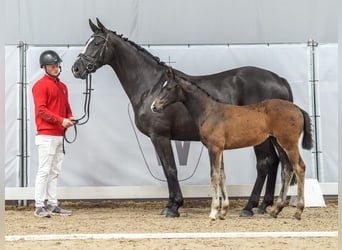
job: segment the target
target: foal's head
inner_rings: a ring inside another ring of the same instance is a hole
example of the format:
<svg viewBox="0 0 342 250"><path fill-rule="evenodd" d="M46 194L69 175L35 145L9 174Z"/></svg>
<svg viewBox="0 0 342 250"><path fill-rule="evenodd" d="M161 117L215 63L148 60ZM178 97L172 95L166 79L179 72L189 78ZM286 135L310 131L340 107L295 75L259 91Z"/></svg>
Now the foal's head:
<svg viewBox="0 0 342 250"><path fill-rule="evenodd" d="M191 83L175 75L174 74L170 69L167 73L167 78L160 88L159 95L158 93L157 97L153 102L151 106L151 110L154 112L160 112L169 105L174 103L177 102L182 102L184 99L184 90L182 90L191 84Z"/></svg>

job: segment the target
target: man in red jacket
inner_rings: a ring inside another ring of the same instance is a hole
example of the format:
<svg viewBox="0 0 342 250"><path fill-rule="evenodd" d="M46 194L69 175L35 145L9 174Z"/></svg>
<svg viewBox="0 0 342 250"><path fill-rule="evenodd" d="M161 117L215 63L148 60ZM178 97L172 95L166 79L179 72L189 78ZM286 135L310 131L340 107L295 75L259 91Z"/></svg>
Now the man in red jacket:
<svg viewBox="0 0 342 250"><path fill-rule="evenodd" d="M66 129L74 125L72 113L68 98L68 91L67 87L58 77L61 71L60 63L63 62L56 52L51 50L46 50L40 56L40 65L45 71L45 75L35 83L32 89L35 109L35 120L37 131L36 142L38 153L39 164L35 184L35 210L34 215L40 217L46 217L51 218L50 214L71 215L72 212L58 206L57 195L57 180L60 173L64 156L63 149L63 137ZM47 209L46 209L44 201L47 200Z"/></svg>

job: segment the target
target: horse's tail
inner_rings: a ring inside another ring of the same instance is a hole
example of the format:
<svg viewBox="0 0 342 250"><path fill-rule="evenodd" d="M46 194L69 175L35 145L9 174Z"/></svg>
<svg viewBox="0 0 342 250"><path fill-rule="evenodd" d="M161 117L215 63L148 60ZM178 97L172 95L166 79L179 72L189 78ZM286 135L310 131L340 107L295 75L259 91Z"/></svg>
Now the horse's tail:
<svg viewBox="0 0 342 250"><path fill-rule="evenodd" d="M308 150L312 149L313 145L312 130L311 120L307 112L301 109L300 109L303 115L304 119L303 136L302 141L302 145L303 149L307 149Z"/></svg>

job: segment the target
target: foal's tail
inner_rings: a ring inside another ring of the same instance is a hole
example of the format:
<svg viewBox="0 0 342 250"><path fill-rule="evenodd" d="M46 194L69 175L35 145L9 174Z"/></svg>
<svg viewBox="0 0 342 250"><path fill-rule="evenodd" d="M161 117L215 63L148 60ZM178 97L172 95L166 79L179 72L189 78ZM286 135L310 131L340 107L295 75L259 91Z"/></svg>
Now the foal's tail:
<svg viewBox="0 0 342 250"><path fill-rule="evenodd" d="M313 145L312 130L311 120L307 112L301 109L300 109L303 115L304 119L303 135L302 144L303 149L307 149L308 150L312 149Z"/></svg>

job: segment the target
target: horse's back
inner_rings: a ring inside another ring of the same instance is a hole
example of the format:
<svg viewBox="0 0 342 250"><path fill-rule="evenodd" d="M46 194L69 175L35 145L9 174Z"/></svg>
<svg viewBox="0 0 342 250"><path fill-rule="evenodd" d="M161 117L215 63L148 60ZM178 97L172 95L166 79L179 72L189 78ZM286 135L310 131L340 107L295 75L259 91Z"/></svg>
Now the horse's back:
<svg viewBox="0 0 342 250"><path fill-rule="evenodd" d="M187 76L185 77L195 82L201 87L205 89L211 96L216 97L219 101L236 105L245 105L254 104L265 100L274 98L287 100L293 102L293 97L291 89L288 83L285 79L270 71L256 67L246 66L209 75L193 76Z"/></svg>

